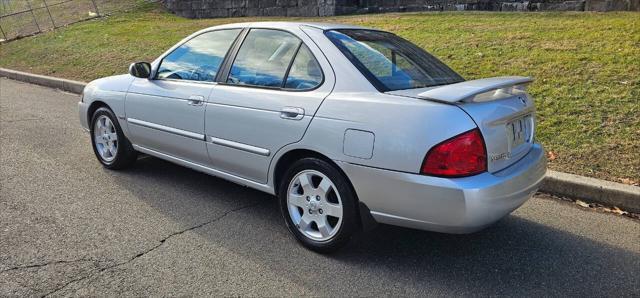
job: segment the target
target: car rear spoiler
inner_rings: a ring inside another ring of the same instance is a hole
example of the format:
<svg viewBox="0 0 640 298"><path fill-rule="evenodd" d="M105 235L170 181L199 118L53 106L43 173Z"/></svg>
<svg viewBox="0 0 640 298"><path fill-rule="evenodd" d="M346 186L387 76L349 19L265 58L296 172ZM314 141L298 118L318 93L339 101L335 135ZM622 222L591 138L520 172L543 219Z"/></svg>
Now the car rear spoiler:
<svg viewBox="0 0 640 298"><path fill-rule="evenodd" d="M453 103L463 101L476 101L474 98L480 99L480 101L487 101L499 99L502 96L494 95L495 91L506 90L501 94L513 94L510 89L516 88L524 91L526 85L534 81L531 77L511 76L506 76L504 77L498 77L481 79L462 82L438 87L418 94L417 97L432 100ZM493 92L487 96L488 92Z"/></svg>

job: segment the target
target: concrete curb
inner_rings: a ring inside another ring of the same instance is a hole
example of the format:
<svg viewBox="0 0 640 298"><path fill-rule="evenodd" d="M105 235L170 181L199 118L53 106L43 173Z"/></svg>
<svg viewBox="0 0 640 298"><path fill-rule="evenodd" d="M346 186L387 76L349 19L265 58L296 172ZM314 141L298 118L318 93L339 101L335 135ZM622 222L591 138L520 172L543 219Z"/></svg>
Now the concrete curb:
<svg viewBox="0 0 640 298"><path fill-rule="evenodd" d="M605 206L614 206L630 212L640 213L640 187L628 185L587 177L572 174L553 171L549 170L539 191L564 197L575 198L588 202L598 203Z"/></svg>
<svg viewBox="0 0 640 298"><path fill-rule="evenodd" d="M57 78L48 76L34 74L18 71L2 68L0 68L0 77L5 77L19 81L25 82L61 90L77 94L81 94L86 84L87 83L82 82L64 79Z"/></svg>
<svg viewBox="0 0 640 298"><path fill-rule="evenodd" d="M565 197L578 199L588 202L597 203L606 206L615 206L624 210L636 213L640 213L640 187L633 186L592 178L549 170L546 177L539 191L551 194ZM73 93L80 94L87 83L69 80L17 71L3 68L0 68L0 77L5 77L16 80L58 89Z"/></svg>

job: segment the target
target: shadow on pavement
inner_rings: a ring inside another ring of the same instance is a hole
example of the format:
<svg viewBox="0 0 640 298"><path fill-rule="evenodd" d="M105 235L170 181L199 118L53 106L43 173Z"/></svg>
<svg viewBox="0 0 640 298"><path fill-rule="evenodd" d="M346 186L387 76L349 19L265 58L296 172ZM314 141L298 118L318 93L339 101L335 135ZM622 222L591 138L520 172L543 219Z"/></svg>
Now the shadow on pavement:
<svg viewBox="0 0 640 298"><path fill-rule="evenodd" d="M285 279L327 295L418 295L426 293L440 295L599 295L630 295L639 294L640 254L593 241L584 237L512 215L486 230L471 235L446 235L381 225L338 253L331 255L319 255L301 248L288 234L280 216L276 200L269 195L153 158L145 157L139 161L133 169L116 174L118 183L149 204L167 214L176 221L189 225L210 217L213 211L258 203L256 207L241 210L212 225L193 231L209 240L212 247L223 247L271 269L275 278ZM179 200L168 193L181 193Z"/></svg>

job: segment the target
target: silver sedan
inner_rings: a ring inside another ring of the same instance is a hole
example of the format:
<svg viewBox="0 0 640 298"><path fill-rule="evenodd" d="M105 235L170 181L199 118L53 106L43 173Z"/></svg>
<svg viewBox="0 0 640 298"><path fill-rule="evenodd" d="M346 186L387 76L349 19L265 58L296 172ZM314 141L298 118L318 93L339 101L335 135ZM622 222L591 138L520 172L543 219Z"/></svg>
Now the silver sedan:
<svg viewBox="0 0 640 298"><path fill-rule="evenodd" d="M522 205L537 189L546 171L546 160L541 146L534 142L535 112L533 100L525 91L532 79L525 77L499 77L467 81L429 53L392 33L347 25L277 22L260 22L222 25L201 30L182 40L151 63L133 63L127 74L98 79L86 85L79 107L80 123L90 134L95 156L104 167L117 170L132 166L139 153L144 153L275 195L279 198L283 218L290 231L304 246L319 252L330 252L344 245L358 233L380 223L447 233L470 233L492 224Z"/></svg>

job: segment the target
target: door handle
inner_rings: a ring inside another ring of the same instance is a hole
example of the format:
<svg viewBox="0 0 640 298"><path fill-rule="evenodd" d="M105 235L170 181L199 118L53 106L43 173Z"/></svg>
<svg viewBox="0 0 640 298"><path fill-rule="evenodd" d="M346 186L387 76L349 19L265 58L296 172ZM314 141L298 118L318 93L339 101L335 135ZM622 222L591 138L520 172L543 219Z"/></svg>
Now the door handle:
<svg viewBox="0 0 640 298"><path fill-rule="evenodd" d="M304 116L304 109L297 107L284 107L281 111L280 117L284 119L295 120L301 120Z"/></svg>
<svg viewBox="0 0 640 298"><path fill-rule="evenodd" d="M195 96L190 96L188 100L187 99L187 104L193 106L199 106L203 105L204 99L204 97L203 96L193 95Z"/></svg>

